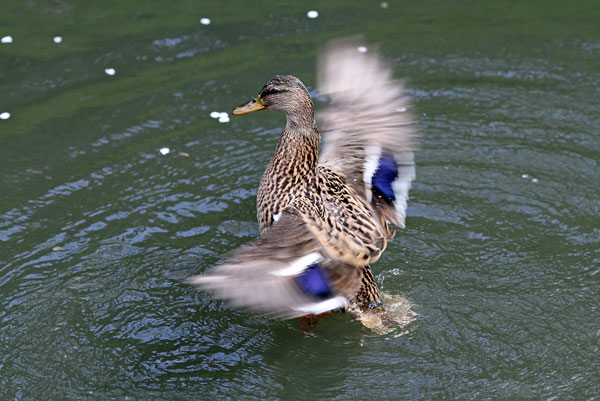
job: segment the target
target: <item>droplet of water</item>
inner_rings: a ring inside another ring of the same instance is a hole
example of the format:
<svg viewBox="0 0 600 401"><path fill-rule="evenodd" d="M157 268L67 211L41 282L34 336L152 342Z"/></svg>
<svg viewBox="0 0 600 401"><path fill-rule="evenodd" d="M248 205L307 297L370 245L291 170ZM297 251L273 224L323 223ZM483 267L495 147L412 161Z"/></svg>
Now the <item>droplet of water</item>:
<svg viewBox="0 0 600 401"><path fill-rule="evenodd" d="M168 147L164 147L159 150L159 151L163 156L168 154L170 153L170 149Z"/></svg>
<svg viewBox="0 0 600 401"><path fill-rule="evenodd" d="M9 35L2 37L0 40L1 43L6 44L14 42L12 36Z"/></svg>
<svg viewBox="0 0 600 401"><path fill-rule="evenodd" d="M107 75L111 76L115 75L116 71L114 68L105 68L105 70L104 70Z"/></svg>
<svg viewBox="0 0 600 401"><path fill-rule="evenodd" d="M61 36L57 36L53 38L54 43L58 44L62 42L62 38Z"/></svg>
<svg viewBox="0 0 600 401"><path fill-rule="evenodd" d="M368 49L366 49L368 48L364 46L360 46L357 48L358 52L362 53L366 53Z"/></svg>
<svg viewBox="0 0 600 401"><path fill-rule="evenodd" d="M307 12L307 17L312 19L317 18L319 14L318 11L314 10L311 10Z"/></svg>
<svg viewBox="0 0 600 401"><path fill-rule="evenodd" d="M209 25L211 22L212 21L208 18L201 18L200 21L201 24L204 25Z"/></svg>

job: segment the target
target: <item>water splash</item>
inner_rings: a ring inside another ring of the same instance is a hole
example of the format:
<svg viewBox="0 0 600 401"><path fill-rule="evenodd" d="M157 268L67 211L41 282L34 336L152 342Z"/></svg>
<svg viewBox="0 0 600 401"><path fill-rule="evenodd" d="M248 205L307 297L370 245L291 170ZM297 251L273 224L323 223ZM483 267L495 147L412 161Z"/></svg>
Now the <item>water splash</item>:
<svg viewBox="0 0 600 401"><path fill-rule="evenodd" d="M397 336L401 336L405 333L402 329L407 326L416 319L417 315L412 309L413 303L406 298L399 295L393 295L382 291L380 299L381 303L374 309L363 311L355 304L350 307L349 311L355 315L362 324L376 334L383 335L398 331Z"/></svg>

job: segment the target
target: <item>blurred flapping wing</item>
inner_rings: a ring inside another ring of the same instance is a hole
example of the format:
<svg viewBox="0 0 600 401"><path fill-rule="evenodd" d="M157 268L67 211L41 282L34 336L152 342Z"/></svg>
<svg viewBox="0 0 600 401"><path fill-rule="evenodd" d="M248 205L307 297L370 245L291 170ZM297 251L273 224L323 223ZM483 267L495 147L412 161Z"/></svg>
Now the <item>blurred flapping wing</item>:
<svg viewBox="0 0 600 401"><path fill-rule="evenodd" d="M194 276L185 280L199 289L209 291L217 298L226 300L235 307L250 309L258 313L285 319L313 314L317 314L345 307L350 299L356 294L360 287L362 276L361 268L335 260L330 256L326 247L317 240L303 217L294 209L290 207L283 211L281 218L262 238L235 251L227 262L214 268L205 275Z"/></svg>
<svg viewBox="0 0 600 401"><path fill-rule="evenodd" d="M356 38L331 41L321 53L318 75L318 92L329 99L329 106L317 116L319 127L324 139L319 163L344 175L348 183L368 202L372 205L379 218L403 228L409 189L415 176L414 157L413 152L417 147L417 132L414 115L411 111L409 98L404 92L403 82L393 79L390 68L381 60L376 50L362 46Z"/></svg>

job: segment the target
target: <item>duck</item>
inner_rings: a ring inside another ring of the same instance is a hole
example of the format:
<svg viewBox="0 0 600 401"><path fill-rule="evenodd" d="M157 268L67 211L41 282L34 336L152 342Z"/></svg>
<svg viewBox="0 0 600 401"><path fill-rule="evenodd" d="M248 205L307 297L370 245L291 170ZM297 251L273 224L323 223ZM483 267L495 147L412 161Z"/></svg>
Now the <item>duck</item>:
<svg viewBox="0 0 600 401"><path fill-rule="evenodd" d="M419 145L415 114L403 82L394 78L390 67L374 48L367 51L354 37L330 41L322 50L318 66L318 94L328 101L326 108L316 116L311 94L301 80L292 75L279 75L269 79L256 96L233 110L233 115L245 115L265 109L285 113L286 123L272 157L261 179L257 194L257 216L261 238L230 253L224 262L205 273L187 278L188 283L236 307L273 318L288 319L323 315L333 311L366 310L376 307L380 300L380 291L371 269L395 234L395 227L404 228L409 188L415 177L414 153Z"/></svg>

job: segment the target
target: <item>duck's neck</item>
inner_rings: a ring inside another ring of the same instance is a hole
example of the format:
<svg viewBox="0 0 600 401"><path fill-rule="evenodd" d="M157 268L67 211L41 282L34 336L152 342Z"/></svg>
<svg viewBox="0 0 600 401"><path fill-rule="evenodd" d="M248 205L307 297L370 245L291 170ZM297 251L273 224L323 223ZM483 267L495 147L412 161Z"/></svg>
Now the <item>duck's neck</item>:
<svg viewBox="0 0 600 401"><path fill-rule="evenodd" d="M316 174L316 170L318 159L318 149L320 138L319 132L317 131L314 116L314 106L306 90L304 95L296 99L295 106L283 111L286 115L287 121L286 125L276 149L272 162L282 165L280 171L284 171L298 179Z"/></svg>
<svg viewBox="0 0 600 401"><path fill-rule="evenodd" d="M311 131L316 130L316 125L314 115L314 107L310 98L304 99L304 104L297 106L293 112L285 113L287 120L285 128L285 131Z"/></svg>
<svg viewBox="0 0 600 401"><path fill-rule="evenodd" d="M320 137L319 133L316 128L312 127L308 129L289 129L287 125L282 134L271 163L274 168L280 172L281 176L293 176L295 181L315 176L318 162L318 153Z"/></svg>

